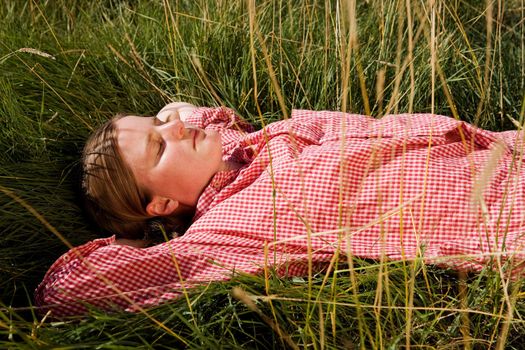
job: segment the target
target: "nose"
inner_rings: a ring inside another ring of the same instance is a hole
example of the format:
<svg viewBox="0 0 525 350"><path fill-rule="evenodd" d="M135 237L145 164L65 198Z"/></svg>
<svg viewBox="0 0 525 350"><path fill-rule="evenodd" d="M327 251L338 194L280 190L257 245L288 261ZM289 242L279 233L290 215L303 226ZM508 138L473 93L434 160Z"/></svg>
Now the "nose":
<svg viewBox="0 0 525 350"><path fill-rule="evenodd" d="M184 124L181 120L177 119L173 120L165 123L160 126L159 127L161 134L163 134L163 137L167 138L172 137L176 139L181 139L184 137L186 128Z"/></svg>

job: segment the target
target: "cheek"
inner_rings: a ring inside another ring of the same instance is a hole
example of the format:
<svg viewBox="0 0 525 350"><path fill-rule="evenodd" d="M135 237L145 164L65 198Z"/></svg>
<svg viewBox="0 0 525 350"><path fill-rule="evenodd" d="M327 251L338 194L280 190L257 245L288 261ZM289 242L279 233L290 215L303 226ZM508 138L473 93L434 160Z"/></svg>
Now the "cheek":
<svg viewBox="0 0 525 350"><path fill-rule="evenodd" d="M147 181L149 185L147 188L149 188L152 194L157 194L165 196L171 196L173 189L173 185L179 181L179 177L177 175L177 169L172 168L174 167L166 163L162 167L158 167L150 172Z"/></svg>
<svg viewBox="0 0 525 350"><path fill-rule="evenodd" d="M210 145L210 153L214 155L218 155L222 156L222 145L220 136L217 132L212 138L209 147Z"/></svg>

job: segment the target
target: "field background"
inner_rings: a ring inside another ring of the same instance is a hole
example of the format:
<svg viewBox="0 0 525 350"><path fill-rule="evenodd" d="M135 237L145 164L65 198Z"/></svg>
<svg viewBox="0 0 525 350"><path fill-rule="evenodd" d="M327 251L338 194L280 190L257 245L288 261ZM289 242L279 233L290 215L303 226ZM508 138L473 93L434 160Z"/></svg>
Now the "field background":
<svg viewBox="0 0 525 350"><path fill-rule="evenodd" d="M39 1L0 1L0 230L0 348L101 348L118 349L188 347L193 348L346 348L379 349L413 348L522 349L525 338L525 290L521 282L509 284L493 271L465 276L418 263L381 263L353 258L353 270L315 276L312 280L241 276L230 282L200 287L185 298L141 314L106 314L93 310L87 318L58 321L45 319L32 308L32 292L52 262L69 248L99 236L96 229L84 217L77 202L78 155L85 139L99 125L119 111L152 114L170 100L181 100L207 106L226 105L258 126L285 117L292 108L340 110L380 116L390 113L431 112L453 116L492 130L520 129L524 118L525 82L525 0L391 0L233 1L219 0L169 1L165 0ZM240 286L246 293L232 295L232 288Z"/></svg>

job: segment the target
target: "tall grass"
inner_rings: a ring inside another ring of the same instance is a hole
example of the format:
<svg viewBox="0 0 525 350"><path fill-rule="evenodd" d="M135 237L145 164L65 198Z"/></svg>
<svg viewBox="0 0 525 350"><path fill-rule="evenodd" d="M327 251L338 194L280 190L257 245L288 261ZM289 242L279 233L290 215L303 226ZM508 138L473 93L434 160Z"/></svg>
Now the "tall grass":
<svg viewBox="0 0 525 350"><path fill-rule="evenodd" d="M273 276L241 276L230 282L203 286L190 292L191 304L181 299L141 314L105 314L95 310L86 318L51 323L31 308L31 293L49 266L68 247L56 235L56 231L74 246L98 236L95 228L84 218L78 206L75 186L79 151L87 134L118 111L152 114L169 100L183 100L199 105L226 105L259 126L286 116L292 108L343 110L374 115L419 111L450 115L493 130L510 129L522 124L525 110L525 4L523 0L470 1L466 0L266 1L145 1L12 1L2 2L0 34L0 283L0 345L9 348L65 347L80 348L163 348L181 346L200 348L402 348L521 348L525 335L523 287L518 282L507 289L499 274L488 270L473 276L461 276L420 263L351 260L351 269L335 269L329 274L315 274L310 278L283 279Z"/></svg>

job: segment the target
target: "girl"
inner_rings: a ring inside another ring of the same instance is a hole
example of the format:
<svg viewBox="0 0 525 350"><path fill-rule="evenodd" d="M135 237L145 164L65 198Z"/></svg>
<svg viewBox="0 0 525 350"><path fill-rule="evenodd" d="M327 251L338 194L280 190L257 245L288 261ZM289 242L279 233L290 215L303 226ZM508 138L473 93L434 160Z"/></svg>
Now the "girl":
<svg viewBox="0 0 525 350"><path fill-rule="evenodd" d="M338 112L294 110L291 119L273 123L256 132L227 108L198 108L182 102L166 105L155 117L118 116L99 129L88 142L84 154L84 184L89 210L102 228L115 235L71 250L55 262L36 291L36 301L57 316L83 313L87 304L103 308L134 309L160 303L178 296L182 288L200 283L229 279L234 272L259 273L270 266L282 275L309 275L327 261L355 256L374 259L422 259L426 262L464 270L479 270L493 262L506 263L509 272L518 275L524 258L525 175L522 169L522 132L493 133L450 118L431 114L389 115L380 119ZM189 216L191 224L185 234L163 243L148 247L152 233L160 227L170 232L175 226L181 233Z"/></svg>
<svg viewBox="0 0 525 350"><path fill-rule="evenodd" d="M172 151L171 142L178 138L182 139L177 142L179 153L189 149L186 145L193 142L188 131L197 131L197 128L187 129L184 125L184 120L191 115L195 107L189 103L175 102L166 106L154 117L141 117L120 114L97 130L87 141L83 154L84 173L82 185L85 191L85 207L100 227L118 237L116 243L143 246L147 244L152 233L158 229L160 221L183 230L187 219L185 215L196 201L200 192L209 179L204 179L199 183L186 183L184 189L191 197L189 205L185 200L182 204L172 200L165 200L157 194L157 188L164 189L168 178L168 188L183 176L189 181L191 177L173 172L177 166L183 171L193 169L196 164L182 164L186 159L180 159L180 154L169 156L166 162L158 162L161 146L163 154L168 143L170 147L166 152ZM199 153L204 168L209 155L211 161L216 163L220 161L220 147L218 134L211 131L212 136L206 139L207 148ZM151 220L160 215L164 220ZM219 164L210 164L212 168ZM156 213L162 209L163 213ZM177 177L171 180L171 176Z"/></svg>

